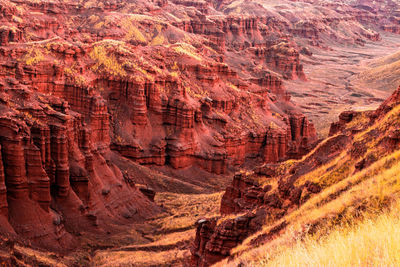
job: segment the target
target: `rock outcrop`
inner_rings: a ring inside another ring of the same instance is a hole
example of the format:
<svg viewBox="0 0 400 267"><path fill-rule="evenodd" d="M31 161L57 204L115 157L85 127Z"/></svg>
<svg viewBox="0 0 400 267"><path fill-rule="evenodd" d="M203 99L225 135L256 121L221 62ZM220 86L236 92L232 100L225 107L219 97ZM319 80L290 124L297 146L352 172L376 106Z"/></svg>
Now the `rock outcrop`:
<svg viewBox="0 0 400 267"><path fill-rule="evenodd" d="M111 3L101 1L99 7L74 3L24 4L27 20L19 20L23 12L7 0L2 7L2 20L5 26L1 28L2 55L10 62L6 68L17 70L14 78L27 83L42 93L51 93L66 100L73 111L81 113L91 132L91 138L111 143L111 149L139 163L180 168L195 166L220 174L230 167L242 164L248 159L258 157L266 162L275 162L291 157L300 157L316 143L316 136L312 125L290 103L290 99L282 83L283 79L306 79L299 53L308 47L299 47L293 38L302 38L318 47L328 39L348 43L363 43L367 40L378 40L380 34L366 27L374 22L384 24L381 17L374 19L372 10L384 8L380 4L367 9L336 3L308 3L286 1L294 13L284 11L278 16L276 11L280 6L243 3L232 9L226 1L154 1L148 4L138 1L136 12L140 13L140 20L123 13L132 7L119 1ZM395 6L388 4L391 23L396 23ZM355 30L341 34L344 24ZM28 45L24 42L42 40L44 44ZM79 25L65 23L69 18L77 19ZM320 17L312 16L320 5ZM123 11L110 15L106 12L118 10ZM141 54L143 58L133 59L135 54ZM155 15L159 19L151 19L148 14ZM168 14L175 14L173 20ZM181 44L179 40L188 40ZM168 48L163 44L171 44Z"/></svg>
<svg viewBox="0 0 400 267"><path fill-rule="evenodd" d="M197 266L202 267L209 266L230 255L230 250L243 241L248 236L261 228L264 222L263 217L266 217L265 211L259 209L259 212L249 213L231 220L227 220L218 225L217 219L202 219L196 222L196 235L192 249L192 257L190 262L191 266Z"/></svg>
<svg viewBox="0 0 400 267"><path fill-rule="evenodd" d="M191 250L192 254L191 263L192 266L209 266L231 255L231 249L237 246L246 238L257 231L261 229L266 220L275 220L280 218L284 215L291 209L298 206L312 195L320 192L320 186L312 182L307 182L300 186L294 186L293 183L286 179L278 184L277 188L273 189L271 185L262 186L256 179L261 176L272 178L271 175L276 175L276 165L268 165L258 169L252 173L239 173L234 175L232 185L227 188L223 196L221 203L221 214L244 213L243 215L228 219L204 219L197 222L196 236ZM277 233L280 229L275 229Z"/></svg>

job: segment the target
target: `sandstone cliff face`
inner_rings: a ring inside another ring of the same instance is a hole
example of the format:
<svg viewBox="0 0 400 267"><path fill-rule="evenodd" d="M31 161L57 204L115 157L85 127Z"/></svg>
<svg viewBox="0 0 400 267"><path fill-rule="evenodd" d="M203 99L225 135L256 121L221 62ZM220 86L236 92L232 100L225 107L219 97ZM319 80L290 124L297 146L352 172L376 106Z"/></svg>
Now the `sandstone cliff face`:
<svg viewBox="0 0 400 267"><path fill-rule="evenodd" d="M174 24L178 27L188 32L203 35L210 39L213 48L224 53L226 49L236 51L247 57L249 53L254 55L254 60L266 65L271 69L282 74L282 77L286 79L306 79L295 43L289 43L280 31L285 29L287 25L283 23L276 27L268 18L266 21L258 17L251 16L247 17L226 17L224 20L219 17L213 17L207 18L204 16L198 16L189 21L181 22ZM225 53L226 60L231 62L231 65L239 68L238 63L233 54ZM272 41L270 40L274 33L277 33L279 37Z"/></svg>
<svg viewBox="0 0 400 267"><path fill-rule="evenodd" d="M0 64L0 215L1 225L0 230L30 240L35 245L54 250L69 250L76 244L76 237L82 230L102 233L112 231L113 225L142 220L157 213L160 209L153 204L154 192L146 187L137 188L114 163L114 159L123 156L141 164L164 166L179 169L196 166L212 173L221 174L252 159L268 162L275 162L291 157L299 157L315 145L317 137L312 125L291 103L280 78L264 67L247 78L240 77L237 69L224 62L226 38L230 42L240 35L262 40L256 19L232 19L212 22L199 15L200 23L177 23L178 28L167 22L161 13L158 21L147 14L160 13L160 6L167 7L174 5L185 12L194 7L203 15L213 8L211 4L186 1L147 3L138 3L137 8L147 15L132 16L128 14L132 6L121 1L99 3L99 7L71 2L25 2L1 1L0 9ZM298 53L292 50L287 64L281 64L289 45L282 50L272 50L260 56L261 61L291 78L302 76ZM249 46L243 40L234 43L241 51Z"/></svg>
<svg viewBox="0 0 400 267"><path fill-rule="evenodd" d="M29 239L35 244L53 250L58 250L72 248L74 244L74 239L69 232L76 233L83 230L96 231L107 228L107 224L113 220L119 220L123 223L129 217L143 218L158 210L137 190L124 183L122 174L112 163L104 158L110 153L102 139L93 144L88 137L88 128L82 120L82 116L65 108L65 102L58 102L45 101L21 112L12 111L9 107L2 107L4 112L0 119L0 137L2 162L1 175L1 215L8 219L15 232L22 237ZM112 203L110 209L104 208ZM107 189L107 195L102 194ZM68 228L67 232L64 227Z"/></svg>
<svg viewBox="0 0 400 267"><path fill-rule="evenodd" d="M232 133L227 133L211 143L207 140L199 140L201 135L211 131L215 132L217 127L222 127L228 131L232 131L232 116L241 116L238 112L240 108L234 102L244 93L235 93L236 85L224 89L223 94L234 93L229 99L220 100L216 92L212 92L212 97L203 97L197 100L197 94L186 88L179 82L170 78L164 81L141 81L112 79L105 77L93 81L93 85L85 86L70 78L59 66L40 64L32 66L15 65L15 78L24 81L41 93L54 95L66 100L73 110L83 115L85 123L91 130L91 142L100 140L107 146L111 140L109 130L109 114L121 114L123 109L130 109L129 114L115 115L122 121L128 121L124 125L132 135L128 136L120 131L127 130L113 119L114 140L111 147L123 155L144 164L170 165L174 168L181 168L196 165L214 173L225 173L228 155L234 155L229 150L231 142L241 142L243 149L250 142L255 143L249 150L237 156L236 164L243 163L247 156L262 156L268 161L277 161L287 157L286 151L300 155L314 143L316 134L313 128L304 128L302 124L309 125L296 111L288 111L290 118L284 117L282 123L287 124L283 134L278 134L278 130L258 128L256 141L252 141L254 134L241 134L240 139L232 138ZM216 64L206 68L195 65L181 66L184 75L190 76L192 72L196 73L196 82L206 83L213 87L219 87L226 79L237 78L236 73L228 69L225 65ZM287 99L280 82L266 84L273 90L283 107L293 109ZM267 91L261 91L259 96L251 97L245 100L248 104L252 101L259 102L260 106L255 108L266 109L268 104L260 98L266 95ZM65 47L61 50L59 46L52 45L50 51L83 50L91 48ZM266 123L270 115L267 110L262 119ZM272 145L280 143L277 147L264 147L264 143ZM258 110L254 110L252 115L254 120ZM162 132L153 132L153 129L162 129ZM101 94L97 94L98 87L102 90ZM227 115L216 115L220 111ZM152 140L144 136L153 135ZM65 51L60 54L65 59ZM129 108L126 103L134 103ZM303 137L309 141L302 142Z"/></svg>
<svg viewBox="0 0 400 267"><path fill-rule="evenodd" d="M296 178L300 175L330 160L327 157L325 162L320 162L324 154L335 155L341 152L350 140L347 136L341 135L325 144L314 152L305 162L292 167L287 171L290 175L279 181L276 185L272 184L262 185L266 179L271 179L280 175L279 165L273 164L268 164L255 169L254 172L235 174L231 185L226 189L221 202L220 214L233 214L242 213L246 214L227 219L205 219L197 222L197 228L196 237L192 247L192 253L191 264L194 266L209 266L231 255L231 249L237 246L247 237L259 230L265 222L265 220L273 221L282 218L286 214L296 208L310 198L311 195L321 192L321 187L317 184L313 182L307 181L299 185L295 185ZM267 240L278 234L280 230L286 227L284 220L283 222L272 229L268 235L263 238Z"/></svg>
<svg viewBox="0 0 400 267"><path fill-rule="evenodd" d="M361 44L367 40L379 40L377 32L367 30L361 23L374 24L372 13L356 7L333 3L325 4L288 3L296 16L286 11L277 16L275 5L259 5L255 3L243 3L244 16L237 16L237 10L230 8L229 1L154 1L150 4L137 3L137 16L129 16L123 12L132 10L132 6L122 2L102 3L97 7L72 3L24 4L27 18L31 10L43 14L35 17L35 23L28 21L16 23L9 14L22 15L9 0L4 8L2 19L6 25L2 30L2 43L11 45L14 52L4 46L3 56L14 59L25 58L29 66L24 66L23 62L6 67L19 69L15 79L32 81L31 85L43 93L51 93L68 101L72 109L82 114L91 130L91 138L110 142L112 149L140 163L179 168L198 166L214 173L224 173L227 167L243 164L249 158L260 158L267 162L274 162L290 157L298 157L311 148L316 140L313 126L293 107L282 83L282 79L306 79L299 55L300 48L290 35L305 39L318 46L329 40ZM346 22L357 30L339 34ZM44 44L32 47L24 43L28 41L45 40ZM81 23L77 26L64 23L72 17ZM320 5L320 17L308 16ZM188 44L179 43L183 39L188 40ZM49 64L50 59L60 64ZM269 16L260 16L262 10ZM132 59L140 53L141 59ZM148 14L155 15L157 19L150 18ZM124 10L111 14L106 12ZM57 19L49 17L50 12ZM243 117L243 110L249 111Z"/></svg>
<svg viewBox="0 0 400 267"><path fill-rule="evenodd" d="M109 148L110 141L108 112L104 101L97 97L87 95L88 89L52 83L59 75L46 69L17 68L14 78L9 76L2 79L1 93L0 140L1 150L0 181L0 198L1 216L10 224L6 232L16 234L31 241L34 245L58 251L73 248L76 243L74 235L84 230L97 232L110 231L112 227L111 222L127 223L129 218L142 219L157 212L158 208L153 204L135 187L125 183L123 174L109 159L112 154Z"/></svg>

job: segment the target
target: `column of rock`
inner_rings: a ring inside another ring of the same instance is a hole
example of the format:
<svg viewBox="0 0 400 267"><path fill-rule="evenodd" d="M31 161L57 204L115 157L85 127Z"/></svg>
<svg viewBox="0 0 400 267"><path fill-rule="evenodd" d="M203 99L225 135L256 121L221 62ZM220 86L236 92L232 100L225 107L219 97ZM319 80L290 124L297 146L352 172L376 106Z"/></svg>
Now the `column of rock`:
<svg viewBox="0 0 400 267"><path fill-rule="evenodd" d="M148 109L155 112L155 113L160 114L162 113L161 100L159 87L154 83L145 83L144 87L145 89L146 100L147 106Z"/></svg>
<svg viewBox="0 0 400 267"><path fill-rule="evenodd" d="M167 111L164 117L164 122L170 125L174 128L174 134L168 137L168 148L170 159L170 163L172 167L177 168L183 168L188 166L192 164L194 150L195 150L193 141L194 139L194 109L188 106L185 101L184 101L179 98L169 100Z"/></svg>
<svg viewBox="0 0 400 267"><path fill-rule="evenodd" d="M91 98L90 109L90 126L92 130L92 142L95 143L101 142L102 143L109 144L110 140L109 133L109 116L106 103L104 99L99 96Z"/></svg>
<svg viewBox="0 0 400 267"><path fill-rule="evenodd" d="M271 162L276 162L279 158L279 138L276 131L270 128L267 131L266 135L266 139L264 151L264 161L268 163Z"/></svg>
<svg viewBox="0 0 400 267"><path fill-rule="evenodd" d="M287 157L288 140L287 135L283 133L280 133L278 139L278 145L279 143L278 152L278 159L281 160Z"/></svg>
<svg viewBox="0 0 400 267"><path fill-rule="evenodd" d="M127 99L131 99L132 107L132 111L131 120L133 124L138 125L146 125L147 123L147 113L146 98L144 92L143 85L141 84L135 84L135 88L132 93L132 95Z"/></svg>
<svg viewBox="0 0 400 267"><path fill-rule="evenodd" d="M5 215L3 216L8 217L8 211L7 194L7 190L5 184L5 180L3 164L1 153L1 145L0 148L0 215Z"/></svg>
<svg viewBox="0 0 400 267"><path fill-rule="evenodd" d="M68 143L65 126L54 124L50 126L51 132L51 157L55 164L55 183L57 190L57 196L61 197L65 197L68 195L70 186L69 179L69 171L68 148Z"/></svg>
<svg viewBox="0 0 400 267"><path fill-rule="evenodd" d="M91 151L90 134L90 130L87 128L85 123L77 122L82 125L75 125L77 139L75 140L79 147L73 149L73 153L77 155L70 159L70 183L72 188L77 195L84 203L88 203L90 197L89 182L90 176L94 171L94 160L93 155Z"/></svg>
<svg viewBox="0 0 400 267"><path fill-rule="evenodd" d="M299 114L292 114L289 119L291 130L292 140L296 142L298 142L300 141L302 136L303 130L302 125L303 127L304 116L303 116Z"/></svg>
<svg viewBox="0 0 400 267"><path fill-rule="evenodd" d="M304 115L300 114L293 114L289 117L291 140L295 142L294 145L294 149L293 153L297 154L297 156L301 156L301 155L306 153L317 140L316 132L314 126L308 121Z"/></svg>
<svg viewBox="0 0 400 267"><path fill-rule="evenodd" d="M308 121L304 116L303 120L302 133L303 140L305 140L306 144L303 145L309 145L316 141L316 131L313 124Z"/></svg>
<svg viewBox="0 0 400 267"><path fill-rule="evenodd" d="M40 154L42 162L42 165L45 169L51 181L54 180L54 176L50 170L52 165L51 152L50 128L46 125L35 124L31 129L31 137L36 147L40 150Z"/></svg>
<svg viewBox="0 0 400 267"><path fill-rule="evenodd" d="M5 179L7 190L7 197L10 199L27 199L29 195L28 190L28 185L26 173L23 142L21 136L18 135L9 140L7 137L3 137L2 142L2 153L4 166L4 171Z"/></svg>
<svg viewBox="0 0 400 267"><path fill-rule="evenodd" d="M55 184L56 166L52 158L51 149L51 136L50 127L47 125L43 125L35 124L31 129L31 137L36 147L39 148L43 167L48 177L51 184Z"/></svg>
<svg viewBox="0 0 400 267"><path fill-rule="evenodd" d="M30 198L35 201L37 201L42 208L46 211L50 210L49 209L51 199L50 192L50 180L45 171L42 164L40 151L35 145L31 144L25 151L26 165L26 169L28 181L30 189Z"/></svg>
<svg viewBox="0 0 400 267"><path fill-rule="evenodd" d="M93 155L91 151L90 134L90 130L86 127L85 123L79 131L79 135L78 142L80 150L82 151L85 158L85 169L89 172L94 172Z"/></svg>

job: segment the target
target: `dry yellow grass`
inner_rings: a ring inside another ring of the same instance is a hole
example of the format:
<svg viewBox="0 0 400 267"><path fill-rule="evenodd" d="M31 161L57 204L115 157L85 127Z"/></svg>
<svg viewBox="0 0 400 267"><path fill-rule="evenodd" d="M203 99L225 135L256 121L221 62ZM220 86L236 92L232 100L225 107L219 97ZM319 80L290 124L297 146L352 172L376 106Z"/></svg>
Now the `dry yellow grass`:
<svg viewBox="0 0 400 267"><path fill-rule="evenodd" d="M222 191L221 193L207 194L199 194L193 195L189 194L161 193L156 195L156 201L164 206L169 212L171 216L153 221L158 225L160 231L171 231L175 229L183 229L193 227L195 222L202 217L211 217L219 215L219 206L222 195Z"/></svg>
<svg viewBox="0 0 400 267"><path fill-rule="evenodd" d="M399 208L398 204L391 212L381 215L375 219L366 219L359 224L333 230L329 235L318 240L309 235L305 240L298 241L292 246L282 251L278 254L271 255L267 252L264 259L254 263L255 266L333 266L347 267L360 266L400 266L400 220L398 212Z"/></svg>
<svg viewBox="0 0 400 267"><path fill-rule="evenodd" d="M387 234L381 225L375 226L371 224L377 216L391 216L397 213L400 205L395 205L392 213L382 214L391 201L398 199L400 192L400 151L396 151L376 162L368 168L351 176L328 188L319 194L314 196L301 207L273 224L264 226L263 230L248 238L232 252L239 256L231 264L241 262L251 266L303 266L307 264L313 266L399 266L389 264L398 251L389 247L381 246L382 236ZM250 243L255 237L267 232L276 225L284 221L288 222L288 226L284 232L274 240L256 248ZM386 257L385 261L390 265L368 265L363 260L373 260L369 258L361 258L363 250L377 260L379 255ZM338 251L339 259L330 259L334 253L330 251L336 246L344 251ZM361 241L365 239L368 243L351 247L352 241ZM353 254L341 254L352 249L361 249ZM399 219L395 216L392 227L398 227ZM388 242L399 242L388 235ZM361 261L359 265L354 265L354 258ZM377 247L376 251L369 253L370 247ZM372 229L365 230L364 222ZM362 236L366 233L371 233L372 236ZM222 266L228 262L223 262L217 266ZM313 235L308 235L310 230ZM293 264L299 261L299 265Z"/></svg>
<svg viewBox="0 0 400 267"><path fill-rule="evenodd" d="M356 78L364 84L368 84L368 88L372 88L382 90L389 90L396 89L400 81L400 52L395 54L378 60L369 65L370 68L364 71L356 77Z"/></svg>
<svg viewBox="0 0 400 267"><path fill-rule="evenodd" d="M127 74L126 73L122 66L113 54L107 52L107 49L103 46L94 46L92 51L90 52L90 56L95 62L96 63L92 66L92 70L96 71L101 70L103 70L110 74L117 76L124 76Z"/></svg>
<svg viewBox="0 0 400 267"><path fill-rule="evenodd" d="M179 44L174 44L173 49L176 52L182 55L185 55L190 57L198 61L202 61L202 60L201 56L197 53L195 48L191 45L186 43L177 43Z"/></svg>
<svg viewBox="0 0 400 267"><path fill-rule="evenodd" d="M365 138L367 134L371 132L371 131L378 130L381 132L387 131L391 126L393 126L397 125L400 120L400 105L399 105L395 107L382 118L380 122L372 125L365 130L361 132L354 136L354 141L359 141ZM379 139L376 139L371 142L370 147L374 147L378 140Z"/></svg>
<svg viewBox="0 0 400 267"><path fill-rule="evenodd" d="M76 66L74 63L73 65L64 67L64 73L75 85L80 86L82 87L87 85L88 82L84 76L77 71Z"/></svg>
<svg viewBox="0 0 400 267"><path fill-rule="evenodd" d="M40 49L37 47L31 47L23 57L22 60L26 65L35 65L39 63L44 60L44 56Z"/></svg>
<svg viewBox="0 0 400 267"><path fill-rule="evenodd" d="M14 248L17 252L23 255L28 258L31 258L38 262L38 266L40 264L44 265L51 266L61 267L68 266L56 259L55 254L40 251L32 249L27 247L24 247L17 245Z"/></svg>
<svg viewBox="0 0 400 267"><path fill-rule="evenodd" d="M136 26L135 19L134 19L130 17L123 18L120 24L123 30L124 29L126 32L126 36L124 37L128 40L133 40L137 41L141 43L147 43L147 39L144 34L140 31L138 27Z"/></svg>
<svg viewBox="0 0 400 267"><path fill-rule="evenodd" d="M153 252L149 251L127 251L107 252L103 252L97 255L93 266L111 267L120 266L144 267L142 266L179 266L179 262L182 262L184 259L189 257L189 251L185 250L174 249L167 251L157 251Z"/></svg>
<svg viewBox="0 0 400 267"><path fill-rule="evenodd" d="M5 236L0 236L0 242L3 246L0 246L0 266L47 266L62 267L71 266L66 262L71 258L65 257L61 260L57 254L24 246L24 245L17 243L14 244L14 246L4 246L4 242L10 239L3 237Z"/></svg>

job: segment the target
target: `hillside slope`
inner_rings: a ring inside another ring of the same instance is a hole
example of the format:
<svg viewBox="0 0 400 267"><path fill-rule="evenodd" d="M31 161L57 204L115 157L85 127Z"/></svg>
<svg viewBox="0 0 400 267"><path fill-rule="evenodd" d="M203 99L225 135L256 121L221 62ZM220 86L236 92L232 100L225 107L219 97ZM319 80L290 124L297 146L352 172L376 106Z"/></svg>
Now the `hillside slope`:
<svg viewBox="0 0 400 267"><path fill-rule="evenodd" d="M400 80L400 52L390 55L378 60L373 61L367 65L367 69L362 72L355 77L354 78L356 83L360 83L364 86L368 86L368 88L378 90L392 90L396 89L396 84L399 84Z"/></svg>
<svg viewBox="0 0 400 267"><path fill-rule="evenodd" d="M321 264L329 262L340 264L335 258L329 259L324 256L313 258L313 253L319 249L326 251L328 246L347 238L346 233L350 235L362 235L369 224L368 218L372 219L386 211L393 209L383 216L389 216L395 225L398 220L394 216L400 191L399 169L400 165L400 135L398 129L400 125L400 88L375 111L357 112L345 112L341 114L339 122L332 124L330 137L320 143L315 149L300 160L291 160L275 165L268 164L256 169L251 173L242 173L235 176L232 185L228 187L221 201L221 212L223 216L199 221L196 238L192 252L192 261L199 266L207 266L229 256L229 260L223 261L220 266L227 264L234 266L240 263L252 265L286 264L306 251L310 250L311 255L304 255L304 261L299 261L299 267L306 261L307 257ZM399 259L393 256L397 252L395 247L382 251L383 255L370 254L363 251L372 258L364 257L358 265L362 265L374 257L380 256L389 263ZM365 249L369 250L378 239L372 239ZM326 235L342 226L347 230L342 232L338 230L331 235ZM375 226L381 227L385 217L381 217ZM352 260L348 258L344 259L350 267ZM361 222L360 228L356 228L357 222ZM350 255L357 261L358 255ZM378 228L374 234L379 235Z"/></svg>

